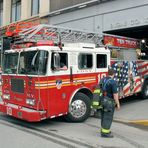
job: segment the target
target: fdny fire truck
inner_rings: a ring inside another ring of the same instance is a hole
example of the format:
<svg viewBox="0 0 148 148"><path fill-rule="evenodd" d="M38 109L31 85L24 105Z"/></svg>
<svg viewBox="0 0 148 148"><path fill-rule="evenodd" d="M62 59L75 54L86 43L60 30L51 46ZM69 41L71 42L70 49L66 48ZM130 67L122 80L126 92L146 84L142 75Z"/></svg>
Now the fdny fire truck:
<svg viewBox="0 0 148 148"><path fill-rule="evenodd" d="M100 39L98 34L83 32L60 27L56 27L43 24L31 27L25 26L22 27L20 23L15 25L8 27L6 34L13 39L11 49L4 52L3 61L2 86L2 102L0 102L0 111L9 115L32 122L35 121L40 121L44 119L57 117L65 115L68 121L79 122L83 121L89 117L91 108L92 93L95 85L97 84L102 77L107 75L108 68L110 64L110 51L102 46L96 48L96 44L98 44Z"/></svg>
<svg viewBox="0 0 148 148"><path fill-rule="evenodd" d="M106 34L108 35L104 35L104 44L108 47L111 52L111 66L114 70L115 71L115 75L114 79L115 79L118 85L119 91L119 97L122 98L133 95L134 94L138 94L140 91L141 93L143 98L148 98L148 60L142 60L142 56L143 57L147 55L143 52L141 50L139 47L140 43L139 40L131 38L124 37L120 36L110 35Z"/></svg>
<svg viewBox="0 0 148 148"><path fill-rule="evenodd" d="M147 68L143 75L137 71L137 72L134 76L130 73L133 68L129 65L129 61L123 61L118 62L117 59L111 62L110 55L110 50L104 46L100 45L99 41L103 39L99 37L98 34L64 28L41 24L30 27L27 23L22 25L21 23L15 25L9 26L6 33L7 36L12 37L12 42L11 49L4 52L3 59L2 88L2 100L0 103L0 111L14 117L31 122L38 121L49 118L53 118L61 116L65 116L67 120L75 122L81 122L85 120L89 117L91 109L91 102L93 95L94 86L98 84L101 78L107 75L108 68L112 66L117 73L115 77L119 85L119 95L122 97L133 94L134 92L125 93L126 87L131 84L130 78L127 74L129 73L132 77L133 81L132 86L133 86L136 94L142 90L144 97L148 97L148 79L145 74L148 74ZM136 69L142 65L144 61L140 61L132 65ZM141 67L143 68L148 67L148 63Z"/></svg>

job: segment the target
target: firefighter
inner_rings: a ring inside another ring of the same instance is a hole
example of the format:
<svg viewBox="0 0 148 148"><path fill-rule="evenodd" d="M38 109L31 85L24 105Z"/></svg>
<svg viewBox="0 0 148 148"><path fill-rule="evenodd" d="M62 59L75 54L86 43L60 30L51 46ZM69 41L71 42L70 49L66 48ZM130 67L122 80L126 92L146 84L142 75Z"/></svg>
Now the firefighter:
<svg viewBox="0 0 148 148"><path fill-rule="evenodd" d="M98 112L102 107L100 101L101 103L101 99L102 93L99 87L99 85L98 85L96 86L95 86L93 94L93 98L91 108L92 109L91 112L92 110L91 115L94 116L95 116L96 112L97 114Z"/></svg>
<svg viewBox="0 0 148 148"><path fill-rule="evenodd" d="M101 137L112 138L113 136L110 129L111 127L111 123L112 125L113 118L115 107L116 104L118 111L120 108L120 103L118 99L117 85L115 81L113 79L114 75L114 71L111 69L109 69L108 73L108 77L103 78L100 82L100 86L103 92L103 95L101 103L102 104L101 117Z"/></svg>

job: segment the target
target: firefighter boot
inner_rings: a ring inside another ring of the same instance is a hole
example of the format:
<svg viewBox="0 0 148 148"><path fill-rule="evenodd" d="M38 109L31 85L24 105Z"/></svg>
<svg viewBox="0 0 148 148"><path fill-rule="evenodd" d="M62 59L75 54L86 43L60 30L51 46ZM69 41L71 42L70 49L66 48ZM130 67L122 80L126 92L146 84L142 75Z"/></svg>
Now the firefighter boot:
<svg viewBox="0 0 148 148"><path fill-rule="evenodd" d="M112 133L110 132L108 133L101 133L101 137L106 138L113 138L114 137Z"/></svg>

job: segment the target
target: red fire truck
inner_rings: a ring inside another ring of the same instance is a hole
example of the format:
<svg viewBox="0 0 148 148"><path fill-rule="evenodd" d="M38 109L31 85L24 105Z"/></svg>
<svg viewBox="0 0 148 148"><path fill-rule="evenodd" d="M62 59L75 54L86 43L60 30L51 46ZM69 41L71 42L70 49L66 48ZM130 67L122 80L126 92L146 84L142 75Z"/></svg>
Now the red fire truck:
<svg viewBox="0 0 148 148"><path fill-rule="evenodd" d="M117 81L119 90L119 94L120 98L122 98L136 94L140 92L142 92L143 98L148 98L148 60L142 60L141 58L144 56L146 56L144 52L143 54L140 48L139 50L140 41L136 39L119 36L111 35L104 35L104 44L110 49L111 53L111 66L114 70L115 71L115 75L114 79Z"/></svg>
<svg viewBox="0 0 148 148"><path fill-rule="evenodd" d="M0 111L9 115L32 122L33 121L40 121L44 119L57 117L65 115L68 120L75 122L83 121L89 117L93 88L103 76L106 76L110 62L110 51L103 46L96 48L96 46L93 42L97 43L100 40L98 34L83 32L60 27L56 27L43 24L31 27L18 27L22 24L11 25L13 26L8 27L6 34L13 39L11 49L4 52L3 61L2 86L2 102L0 102Z"/></svg>
<svg viewBox="0 0 148 148"><path fill-rule="evenodd" d="M2 85L2 102L0 102L0 111L9 115L32 122L36 121L40 121L44 119L58 117L64 115L69 121L80 122L88 118L90 114L90 108L94 86L100 81L100 79L107 75L108 69L111 65L117 72L119 77L119 70L124 72L124 65L121 61L121 66L117 62L117 67L115 66L117 61L110 62L110 50L102 46L98 46L98 44L101 39L98 34L79 31L66 28L52 26L43 24L31 27L26 24L24 28L20 24L9 26L6 33L8 37L12 37L12 49L4 51L3 62ZM141 77L136 75L137 80L134 82L141 88L144 83L144 88L148 88L147 79L143 76L141 82ZM124 87L118 86L123 94ZM144 89L145 94L146 96L148 90ZM140 92L141 89L135 92ZM126 94L122 96L128 96Z"/></svg>

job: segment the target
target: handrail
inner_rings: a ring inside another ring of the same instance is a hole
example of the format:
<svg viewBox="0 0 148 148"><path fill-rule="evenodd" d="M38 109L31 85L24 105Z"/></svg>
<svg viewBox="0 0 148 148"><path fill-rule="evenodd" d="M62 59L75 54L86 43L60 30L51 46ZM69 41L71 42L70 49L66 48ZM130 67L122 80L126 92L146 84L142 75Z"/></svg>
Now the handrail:
<svg viewBox="0 0 148 148"><path fill-rule="evenodd" d="M38 23L36 22L17 22L19 23L14 23L10 25L7 27L5 35L9 37L18 36L20 32L24 30L32 27L33 26L38 25Z"/></svg>

